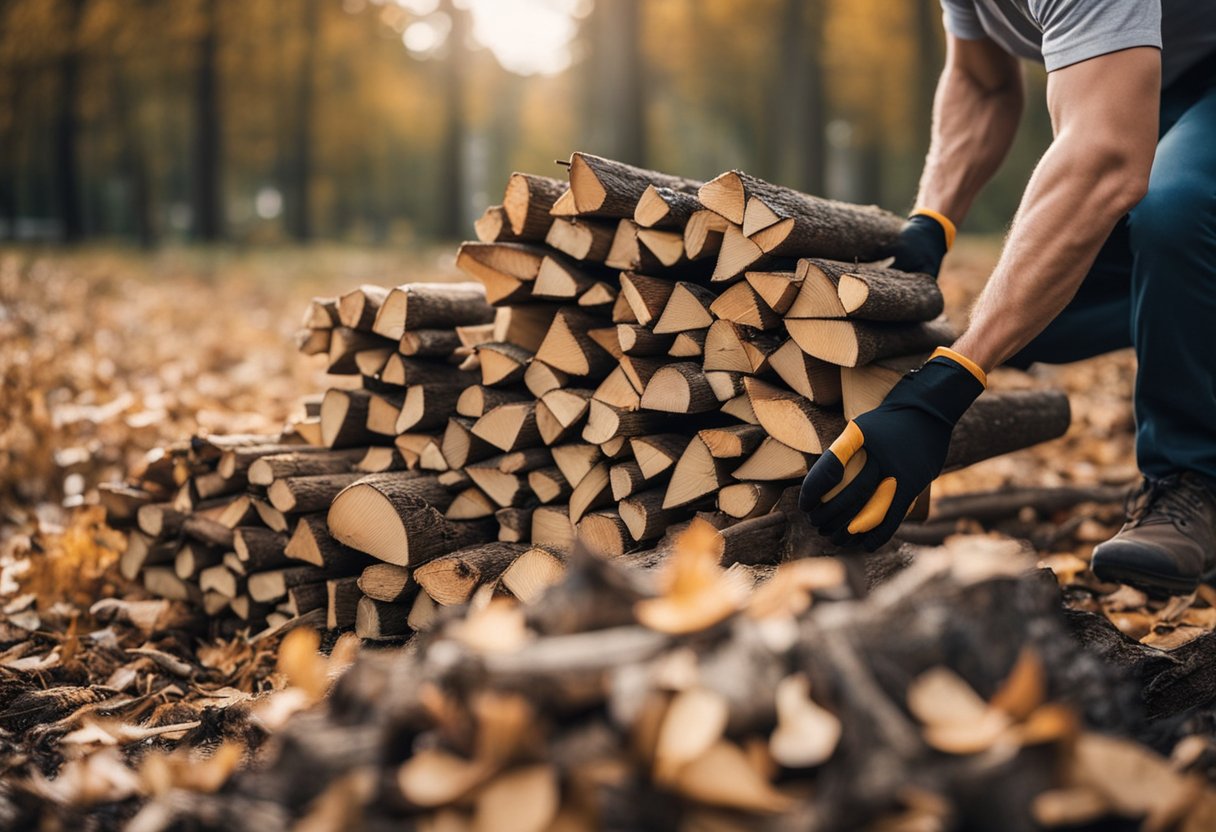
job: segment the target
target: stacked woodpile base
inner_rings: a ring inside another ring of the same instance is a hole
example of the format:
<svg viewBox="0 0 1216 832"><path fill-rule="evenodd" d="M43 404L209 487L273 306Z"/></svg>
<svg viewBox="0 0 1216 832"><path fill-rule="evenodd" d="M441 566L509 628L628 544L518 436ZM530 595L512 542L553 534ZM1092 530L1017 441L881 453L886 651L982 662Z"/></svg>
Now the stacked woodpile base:
<svg viewBox="0 0 1216 832"><path fill-rule="evenodd" d="M476 224L480 241L462 244L456 263L476 283L359 286L339 298L316 298L306 312L298 343L304 354L325 355L329 372L357 383L329 390L292 432L315 446L289 461L272 445L231 483L249 493L274 578L258 579L258 598L237 554L209 566L233 593L287 616L294 595L325 595L329 626L353 625L365 639L398 639L431 625L440 609L502 594L530 602L559 579L576 539L601 554L651 566L665 559L672 535L697 518L713 533L721 565L775 563L784 558L831 553L815 535L789 536L797 483L852 416L875 406L900 376L953 336L935 280L871 265L900 228L900 219L879 209L817 199L733 171L703 184L578 153L569 160L569 182L526 174L512 174L502 201ZM947 465L953 469L1062 435L1068 425L1068 399L1056 390L985 393L957 427ZM213 589L203 600L218 610L225 605ZM309 570L287 561L304 551ZM266 532L265 505L279 513Z"/></svg>

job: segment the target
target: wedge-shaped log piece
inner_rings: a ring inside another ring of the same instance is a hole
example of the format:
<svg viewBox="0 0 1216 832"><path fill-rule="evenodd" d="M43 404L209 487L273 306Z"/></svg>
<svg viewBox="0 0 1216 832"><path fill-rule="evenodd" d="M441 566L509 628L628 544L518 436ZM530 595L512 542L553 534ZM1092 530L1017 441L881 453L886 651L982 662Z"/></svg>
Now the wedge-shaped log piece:
<svg viewBox="0 0 1216 832"><path fill-rule="evenodd" d="M398 432L396 427L404 402L404 396L397 392L374 392L370 398L366 426L370 432L382 437L395 437Z"/></svg>
<svg viewBox="0 0 1216 832"><path fill-rule="evenodd" d="M413 570L413 579L439 604L449 606L466 604L479 586L495 581L528 547L520 544L494 542L461 549L441 556Z"/></svg>
<svg viewBox="0 0 1216 832"><path fill-rule="evenodd" d="M327 371L331 375L358 375L361 371L358 356L364 353L368 354L364 359L365 364L370 361L373 354L382 351L388 354L395 352L395 343L370 332L360 331L345 327L339 327L331 331Z"/></svg>
<svg viewBox="0 0 1216 832"><path fill-rule="evenodd" d="M631 411L639 409L641 405L641 397L640 393L631 380L624 366L618 366L604 378L593 394L594 399L605 403L622 410Z"/></svg>
<svg viewBox="0 0 1216 832"><path fill-rule="evenodd" d="M358 472L343 474L335 474L287 478L277 480L268 488L267 495L270 502L275 509L286 514L305 513L324 511L337 493L363 475Z"/></svg>
<svg viewBox="0 0 1216 832"><path fill-rule="evenodd" d="M447 467L462 468L471 463L497 455L498 450L490 443L473 433L472 429L475 421L460 417L450 417L443 436L440 447Z"/></svg>
<svg viewBox="0 0 1216 832"><path fill-rule="evenodd" d="M527 477L529 487L541 503L549 503L567 500L572 488L558 467L552 466L529 472Z"/></svg>
<svg viewBox="0 0 1216 832"><path fill-rule="evenodd" d="M936 347L951 343L956 337L952 327L943 319L920 323L886 323L855 320L786 319L786 326L791 337L804 352L833 364L845 367L857 367L888 357L931 351Z"/></svg>
<svg viewBox="0 0 1216 832"><path fill-rule="evenodd" d="M484 386L491 387L512 385L522 381L532 354L528 351L512 343L500 342L490 342L476 346L475 351L480 361L481 381Z"/></svg>
<svg viewBox="0 0 1216 832"><path fill-rule="evenodd" d="M709 412L718 409L719 403L710 386L701 367L693 362L677 362L662 367L651 376L642 395L641 405L643 409L669 413L685 414Z"/></svg>
<svg viewBox="0 0 1216 832"><path fill-rule="evenodd" d="M325 583L327 599L326 608L326 628L338 630L350 630L355 627L357 614L357 605L362 596L355 577L341 577L343 578L328 579Z"/></svg>
<svg viewBox="0 0 1216 832"><path fill-rule="evenodd" d="M394 434L433 431L444 427L450 414L456 409L462 395L467 388L462 385L426 384L407 387L403 402L394 424Z"/></svg>
<svg viewBox="0 0 1216 832"><path fill-rule="evenodd" d="M533 513L532 522L531 541L534 546L554 546L567 549L573 544L575 537L575 529L570 520L568 505L560 504L539 506Z"/></svg>
<svg viewBox="0 0 1216 832"><path fill-rule="evenodd" d="M407 330L431 330L490 323L494 320L495 312L487 301L485 288L477 283L411 283L396 287L385 298L376 315L373 331L387 338L400 341ZM531 255L522 255L523 259L531 261ZM524 269L522 273L530 273L530 267Z"/></svg>
<svg viewBox="0 0 1216 832"><path fill-rule="evenodd" d="M404 638L412 632L408 623L409 609L408 605L382 602L366 596L359 599L356 606L354 629L359 638L370 641L384 641Z"/></svg>
<svg viewBox="0 0 1216 832"><path fill-rule="evenodd" d="M706 446L712 456L721 459L731 459L750 455L760 444L766 436L765 430L759 425L745 424L703 429L696 434Z"/></svg>
<svg viewBox="0 0 1216 832"><path fill-rule="evenodd" d="M247 474L249 483L253 485L268 486L277 479L288 477L348 473L354 470L356 464L366 452L360 449L351 449L332 451L319 451L314 449L307 451L291 451L266 455L258 458L249 465Z"/></svg>
<svg viewBox="0 0 1216 832"><path fill-rule="evenodd" d="M532 174L515 172L511 174L505 190L502 207L509 221L512 232L520 238L535 240L543 240L553 222L550 210L556 201L567 189L567 184L561 180Z"/></svg>
<svg viewBox="0 0 1216 832"><path fill-rule="evenodd" d="M709 329L706 337L703 365L705 370L725 371L747 374L758 374L769 370L771 356L778 350L784 339L779 332L765 332L725 320L717 320Z"/></svg>
<svg viewBox="0 0 1216 832"><path fill-rule="evenodd" d="M657 334L648 328L637 324L617 324L617 339L623 354L640 357L647 356L661 356L666 354L673 342L675 336Z"/></svg>
<svg viewBox="0 0 1216 832"><path fill-rule="evenodd" d="M660 432L661 428L668 422L669 418L659 413L641 410L632 412L622 410L594 399L591 401L587 423L582 433L583 440L594 444L601 444L619 436L628 437Z"/></svg>
<svg viewBox="0 0 1216 832"><path fill-rule="evenodd" d="M622 218L633 217L637 206L648 186L653 185L688 194L694 194L703 186L701 182L637 167L577 151L570 157L570 190L578 214Z"/></svg>
<svg viewBox="0 0 1216 832"><path fill-rule="evenodd" d="M770 436L799 451L812 454L821 454L844 429L845 421L842 414L819 407L795 393L769 384L754 378L747 378L744 382L746 392L760 424Z"/></svg>
<svg viewBox="0 0 1216 832"><path fill-rule="evenodd" d="M530 533L531 523L531 517L534 507L506 507L495 512L495 518L499 525L498 540L504 542L527 542Z"/></svg>
<svg viewBox="0 0 1216 832"><path fill-rule="evenodd" d="M290 560L284 552L288 539L286 535L261 527L245 527L234 530L233 547L247 574L291 565Z"/></svg>
<svg viewBox="0 0 1216 832"><path fill-rule="evenodd" d="M799 451L770 436L766 438L751 456L741 465L732 472L735 479L767 482L797 479L805 476L814 457Z"/></svg>
<svg viewBox="0 0 1216 832"><path fill-rule="evenodd" d="M466 243L459 248L456 263L457 267L480 282L484 288L484 302L496 306L524 300L530 295L532 284L548 251L544 247L513 243Z"/></svg>
<svg viewBox="0 0 1216 832"><path fill-rule="evenodd" d="M411 578L411 574L408 568L388 563L378 562L366 566L358 578L358 588L367 596L376 600L391 603L404 603L409 601L415 593L417 585Z"/></svg>
<svg viewBox="0 0 1216 832"><path fill-rule="evenodd" d="M297 561L301 561L336 572L342 571L349 572L351 568L366 563L366 556L341 544L333 538L328 529L325 511L301 517L285 547L284 552L287 557Z"/></svg>
<svg viewBox="0 0 1216 832"><path fill-rule="evenodd" d="M475 419L480 417L493 408L503 404L523 402L528 400L529 396L525 393L516 389L478 385L473 385L462 389L455 406L455 411L458 415Z"/></svg>
<svg viewBox="0 0 1216 832"><path fill-rule="evenodd" d="M719 402L726 402L744 393L743 384L744 373L733 371L709 370L705 375L712 391Z"/></svg>
<svg viewBox="0 0 1216 832"><path fill-rule="evenodd" d="M615 269L653 273L669 265L657 256L647 247L642 245L637 224L630 219L620 219L616 226L611 246L604 260L604 265ZM682 236L680 242L682 255Z"/></svg>
<svg viewBox="0 0 1216 832"><path fill-rule="evenodd" d="M333 297L313 297L306 308L301 324L303 328L322 329L331 329L341 324L337 306L339 298Z"/></svg>
<svg viewBox="0 0 1216 832"><path fill-rule="evenodd" d="M585 264L577 264L573 261L556 253L552 253L544 258L532 288L532 296L539 299L558 300L569 300L577 298L613 273L597 269L592 270Z"/></svg>
<svg viewBox="0 0 1216 832"><path fill-rule="evenodd" d="M534 543L517 558L503 573L500 580L516 599L525 604L531 604L538 600L548 588L560 582L566 571L564 551L553 547L540 546Z"/></svg>
<svg viewBox="0 0 1216 832"><path fill-rule="evenodd" d="M640 197L634 212L633 219L640 226L644 228L674 229L682 231L692 215L701 209L701 205L694 195L667 187L652 184L647 186Z"/></svg>
<svg viewBox="0 0 1216 832"><path fill-rule="evenodd" d="M588 335L588 331L598 325L598 320L579 310L566 308L560 311L555 317L547 335L535 354L537 359L552 367L574 376L602 378L611 371L615 362L612 355L606 351Z"/></svg>
<svg viewBox="0 0 1216 832"><path fill-rule="evenodd" d="M703 356L708 332L708 328L685 331L676 334L671 347L668 351L669 356L675 358L697 358Z"/></svg>
<svg viewBox="0 0 1216 832"><path fill-rule="evenodd" d="M447 363L407 357L399 353L393 353L389 358L379 376L379 381L384 384L400 387L421 384L446 384L450 385L471 384L475 382L475 376Z"/></svg>
<svg viewBox="0 0 1216 832"><path fill-rule="evenodd" d="M529 364L524 376L524 383L528 390L534 397L539 398L551 390L567 386L570 377L565 373L541 361L534 358Z"/></svg>
<svg viewBox="0 0 1216 832"><path fill-rule="evenodd" d="M632 548L634 543L622 518L615 509L603 509L587 513L576 525L576 538L593 553L607 557L619 557Z"/></svg>
<svg viewBox="0 0 1216 832"><path fill-rule="evenodd" d="M715 268L711 278L712 282L724 282L733 280L749 270L762 269L773 258L766 258L762 249L754 242L744 235L738 225L730 224L725 230L715 263Z"/></svg>
<svg viewBox="0 0 1216 832"><path fill-rule="evenodd" d="M815 403L822 405L832 405L840 403L842 396L842 372L841 368L807 354L794 341L788 340L769 356L769 366L791 389Z"/></svg>
<svg viewBox="0 0 1216 832"><path fill-rule="evenodd" d="M331 329L301 329L296 331L295 340L297 350L303 354L308 355L328 354L331 344Z"/></svg>
<svg viewBox="0 0 1216 832"><path fill-rule="evenodd" d="M504 209L502 205L491 205L486 208L483 213L474 223L474 230L478 240L485 243L504 242L523 242L512 230Z"/></svg>
<svg viewBox="0 0 1216 832"><path fill-rule="evenodd" d="M657 435L635 436L629 440L634 457L645 479L653 479L671 470L675 465L690 441L690 437L682 434L655 434Z"/></svg>
<svg viewBox="0 0 1216 832"><path fill-rule="evenodd" d="M364 284L339 297L337 306L339 320L342 326L361 331L371 331L376 316L381 305L389 293L389 289L374 284Z"/></svg>
<svg viewBox="0 0 1216 832"><path fill-rule="evenodd" d="M654 332L658 334L670 334L709 327L715 319L709 309L717 296L712 291L700 285L677 281L659 319L654 324Z"/></svg>
<svg viewBox="0 0 1216 832"><path fill-rule="evenodd" d="M942 314L943 300L936 279L929 275L909 273L873 266L819 259L799 260L797 273L803 281L797 298L785 314L789 317L851 317L869 320L890 321L930 321Z"/></svg>
<svg viewBox="0 0 1216 832"><path fill-rule="evenodd" d="M744 519L768 513L776 504L782 495L783 487L774 483L762 482L742 482L728 485L718 493L718 509L729 516L738 519Z"/></svg>
<svg viewBox="0 0 1216 832"><path fill-rule="evenodd" d="M501 472L495 468L486 468L471 466L465 470L474 483L495 503L496 507L507 507L518 506L530 499L532 495L526 484L526 475Z"/></svg>
<svg viewBox="0 0 1216 832"><path fill-rule="evenodd" d="M403 470L405 466L404 460L394 447L369 447L354 466L355 470L365 473L378 473L396 470Z"/></svg>
<svg viewBox="0 0 1216 832"><path fill-rule="evenodd" d="M691 260L715 257L719 252L725 232L731 222L715 212L708 210L700 210L691 215L684 229L684 241L685 255Z"/></svg>
<svg viewBox="0 0 1216 832"><path fill-rule="evenodd" d="M600 462L584 475L572 492L569 503L569 515L571 522L577 524L586 512L612 504L612 500L608 462Z"/></svg>
<svg viewBox="0 0 1216 832"><path fill-rule="evenodd" d="M761 330L775 329L782 324L782 316L772 309L747 282L739 282L730 287L713 301L709 311L717 318Z"/></svg>
<svg viewBox="0 0 1216 832"><path fill-rule="evenodd" d="M368 476L344 489L334 500L327 515L330 532L339 542L384 561L402 566L416 566L448 551L494 540L498 525L492 520L457 522L447 520L440 512L451 503L452 495L432 477L391 473Z"/></svg>
<svg viewBox="0 0 1216 832"><path fill-rule="evenodd" d="M548 392L541 399L562 428L569 428L577 424L584 419L588 410L590 400L594 394L593 390L578 388L567 388Z"/></svg>
<svg viewBox="0 0 1216 832"><path fill-rule="evenodd" d="M670 481L665 492L662 507L672 509L690 505L716 492L725 485L733 481L729 473L732 464L715 458L703 440L698 436L691 439L674 467Z"/></svg>
<svg viewBox="0 0 1216 832"><path fill-rule="evenodd" d="M405 331L398 342L398 351L407 357L448 359L463 346L461 339L454 329L418 329Z"/></svg>
<svg viewBox="0 0 1216 832"><path fill-rule="evenodd" d="M662 314L675 288L674 282L661 278L626 272L621 275L621 293L633 313L636 322L644 326L651 326Z"/></svg>
<svg viewBox="0 0 1216 832"><path fill-rule="evenodd" d="M554 221L547 234L545 241L548 246L577 260L595 263L604 263L610 252L615 235L616 224L587 219L565 219L559 218Z"/></svg>
<svg viewBox="0 0 1216 832"><path fill-rule="evenodd" d="M500 405L479 418L472 427L472 433L502 451L508 452L540 445L541 440L536 421L536 401Z"/></svg>
<svg viewBox="0 0 1216 832"><path fill-rule="evenodd" d="M580 443L572 443L553 447L552 454L555 463L562 475L572 488L578 485L582 480L603 457L601 450L595 445Z"/></svg>
<svg viewBox="0 0 1216 832"><path fill-rule="evenodd" d="M482 490L476 486L468 486L457 493L444 513L446 520L461 521L479 520L492 517L497 509L495 502Z"/></svg>
<svg viewBox="0 0 1216 832"><path fill-rule="evenodd" d="M803 279L802 275L796 271L747 271L744 276L747 282L767 306L780 315L785 315L798 297Z"/></svg>
<svg viewBox="0 0 1216 832"><path fill-rule="evenodd" d="M620 501L619 511L633 541L640 542L657 539L663 535L670 526L687 520L692 514L691 508L664 508L665 489L657 488L636 493Z"/></svg>
<svg viewBox="0 0 1216 832"><path fill-rule="evenodd" d="M629 495L641 490L645 487L646 478L636 460L630 460L612 465L610 469L610 480L613 499L618 501Z"/></svg>

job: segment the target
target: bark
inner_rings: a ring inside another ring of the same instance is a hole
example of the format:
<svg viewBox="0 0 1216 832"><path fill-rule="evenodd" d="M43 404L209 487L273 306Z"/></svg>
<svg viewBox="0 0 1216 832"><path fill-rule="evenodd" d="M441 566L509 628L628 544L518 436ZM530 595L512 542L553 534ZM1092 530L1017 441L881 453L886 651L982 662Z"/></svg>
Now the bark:
<svg viewBox="0 0 1216 832"><path fill-rule="evenodd" d="M238 557L244 565L248 574L291 565L290 559L284 552L289 537L262 527L243 527L235 530L233 538L233 547Z"/></svg>
<svg viewBox="0 0 1216 832"><path fill-rule="evenodd" d="M621 219L632 219L638 203L646 189L651 185L664 187L688 194L695 194L703 183L686 178L644 169L585 153L577 152L570 158L570 182L578 214Z"/></svg>
<svg viewBox="0 0 1216 832"><path fill-rule="evenodd" d="M217 242L224 235L222 149L222 109L220 105L218 56L219 48L219 0L204 0L202 11L204 30L199 42L194 94L193 199L195 237L202 242Z"/></svg>
<svg viewBox="0 0 1216 832"><path fill-rule="evenodd" d="M512 231L522 239L543 241L553 221L549 212L557 198L567 189L567 183L553 178L518 172L511 175L504 194L503 207L510 221Z"/></svg>
<svg viewBox="0 0 1216 832"><path fill-rule="evenodd" d="M292 514L305 514L327 510L334 497L347 486L366 476L360 472L351 472L342 474L328 474L312 476L293 477L277 480L269 489L268 496L273 506L280 511Z"/></svg>
<svg viewBox="0 0 1216 832"><path fill-rule="evenodd" d="M356 610L354 630L360 638L368 640L382 640L402 638L411 633L408 618L410 607L404 604L382 602L368 597L358 599Z"/></svg>
<svg viewBox="0 0 1216 832"><path fill-rule="evenodd" d="M435 558L414 570L413 579L439 604L449 606L467 603L479 586L496 580L514 560L529 547L521 544L495 542L461 549Z"/></svg>
<svg viewBox="0 0 1216 832"><path fill-rule="evenodd" d="M884 358L932 351L936 347L951 343L955 337L954 329L942 319L921 323L889 323L854 320L827 320L787 319L786 327L794 341L807 353L830 363L846 367L859 367Z"/></svg>
<svg viewBox="0 0 1216 832"><path fill-rule="evenodd" d="M408 330L446 330L459 326L468 326L493 322L496 313L487 302L484 288L475 283L444 284L440 283L415 283L398 286L391 290L380 306L371 328L378 334L393 340L401 340Z"/></svg>
<svg viewBox="0 0 1216 832"><path fill-rule="evenodd" d="M1070 421L1070 409L1067 395L1059 390L1039 391L1009 391L982 395L963 416L953 432L946 462L946 470L967 466L986 459L1035 445L1061 436L1067 431Z"/></svg>

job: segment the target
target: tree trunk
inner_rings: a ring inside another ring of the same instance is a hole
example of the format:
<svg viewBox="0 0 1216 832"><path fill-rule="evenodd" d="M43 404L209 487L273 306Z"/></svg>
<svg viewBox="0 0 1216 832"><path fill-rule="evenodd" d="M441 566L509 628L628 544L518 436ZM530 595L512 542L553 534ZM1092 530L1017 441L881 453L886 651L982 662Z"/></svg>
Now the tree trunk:
<svg viewBox="0 0 1216 832"><path fill-rule="evenodd" d="M84 236L85 231L82 207L82 186L77 144L80 125L77 111L79 88L81 54L78 42L80 25L85 0L70 0L67 4L67 24L58 65L59 88L56 100L57 107L54 138L54 163L58 172L57 189L63 241L69 243L79 242Z"/></svg>
<svg viewBox="0 0 1216 832"><path fill-rule="evenodd" d="M195 237L202 242L217 242L224 234L224 221L222 175L222 112L219 99L219 73L218 58L219 36L219 0L203 0L204 31L199 41L194 96L193 200Z"/></svg>

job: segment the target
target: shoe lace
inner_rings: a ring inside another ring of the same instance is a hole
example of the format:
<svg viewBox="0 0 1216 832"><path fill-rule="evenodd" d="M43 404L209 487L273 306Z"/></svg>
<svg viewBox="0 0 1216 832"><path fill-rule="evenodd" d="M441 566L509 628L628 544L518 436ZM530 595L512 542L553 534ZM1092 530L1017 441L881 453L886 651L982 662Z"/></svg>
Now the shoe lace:
<svg viewBox="0 0 1216 832"><path fill-rule="evenodd" d="M1125 511L1130 521L1135 525L1146 525L1168 522L1185 527L1211 509L1212 498L1203 486L1188 477L1174 475L1156 480L1145 479L1138 490L1130 495L1125 504Z"/></svg>

